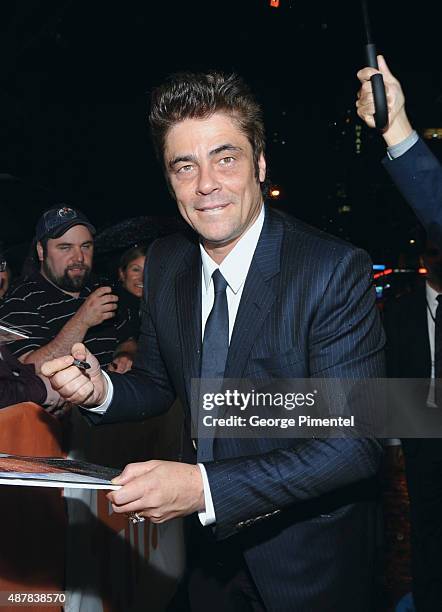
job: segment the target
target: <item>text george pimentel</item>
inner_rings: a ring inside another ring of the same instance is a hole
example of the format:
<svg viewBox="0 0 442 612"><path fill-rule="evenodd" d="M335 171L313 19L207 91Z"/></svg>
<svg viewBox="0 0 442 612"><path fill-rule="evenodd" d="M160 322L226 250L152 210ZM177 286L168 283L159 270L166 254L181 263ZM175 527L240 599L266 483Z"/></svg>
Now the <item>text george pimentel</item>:
<svg viewBox="0 0 442 612"><path fill-rule="evenodd" d="M344 417L338 417L314 418L307 415L298 415L297 417L287 418L272 417L264 418L257 415L252 415L248 417L232 416L225 418L215 417L211 415L205 415L203 418L203 423L205 427L224 427L228 428L245 427L271 427L283 429L294 427L354 427L354 416Z"/></svg>

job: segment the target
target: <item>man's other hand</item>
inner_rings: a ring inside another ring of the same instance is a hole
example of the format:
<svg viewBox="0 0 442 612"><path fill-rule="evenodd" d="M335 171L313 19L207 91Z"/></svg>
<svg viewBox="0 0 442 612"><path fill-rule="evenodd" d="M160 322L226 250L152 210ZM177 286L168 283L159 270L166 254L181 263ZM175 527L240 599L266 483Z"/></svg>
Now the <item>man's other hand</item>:
<svg viewBox="0 0 442 612"><path fill-rule="evenodd" d="M112 294L112 287L104 286L98 288L90 294L74 316L80 320L85 325L89 328L101 324L102 322L115 316L117 308L118 296Z"/></svg>
<svg viewBox="0 0 442 612"><path fill-rule="evenodd" d="M128 354L123 352L124 353L120 353L113 357L112 362L109 364L108 369L111 372L115 372L123 374L131 369L133 361L132 356Z"/></svg>
<svg viewBox="0 0 442 612"><path fill-rule="evenodd" d="M113 484L123 485L121 489L109 492L106 497L112 502L113 510L118 513L126 513L135 512L155 523L162 523L171 519L205 510L203 482L200 469L197 465L175 462L154 460L140 463L135 463L127 465L119 476L113 480Z"/></svg>
<svg viewBox="0 0 442 612"><path fill-rule="evenodd" d="M396 79L390 71L385 60L382 55L377 55L379 70L370 67L366 67L360 70L357 75L361 85L357 95L356 107L358 116L371 128L375 128L375 123L374 119L375 109L371 83L370 78L375 74L380 72L383 76L387 99L388 109L388 123L387 128L383 131L383 136L389 146L397 144L410 135L412 128L407 117L405 110L405 99L400 82Z"/></svg>
<svg viewBox="0 0 442 612"><path fill-rule="evenodd" d="M41 368L41 372L44 376L48 377L52 387L65 400L77 405L94 406L100 405L105 401L107 393L107 383L101 369L98 361L87 349L82 343L77 343L72 346L71 354L44 363ZM85 370L73 365L74 359L78 359L82 361L86 361L91 367Z"/></svg>

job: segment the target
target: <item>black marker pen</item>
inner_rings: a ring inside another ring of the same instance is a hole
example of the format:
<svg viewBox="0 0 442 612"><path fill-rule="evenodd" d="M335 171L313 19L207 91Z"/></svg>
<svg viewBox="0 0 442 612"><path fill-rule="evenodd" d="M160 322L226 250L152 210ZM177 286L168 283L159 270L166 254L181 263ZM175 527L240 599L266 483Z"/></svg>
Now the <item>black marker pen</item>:
<svg viewBox="0 0 442 612"><path fill-rule="evenodd" d="M81 369L88 369L91 367L90 364L85 361L82 361L78 359L74 359L73 365L74 365Z"/></svg>

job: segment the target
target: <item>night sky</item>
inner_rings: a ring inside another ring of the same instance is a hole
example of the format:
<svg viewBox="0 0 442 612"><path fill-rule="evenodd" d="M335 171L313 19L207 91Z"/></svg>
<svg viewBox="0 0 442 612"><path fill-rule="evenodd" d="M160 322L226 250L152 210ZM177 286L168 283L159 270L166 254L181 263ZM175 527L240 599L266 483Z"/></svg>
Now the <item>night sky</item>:
<svg viewBox="0 0 442 612"><path fill-rule="evenodd" d="M409 239L417 235L416 219L391 184L380 163L385 148L379 135L363 127L360 133L360 154L356 154L356 126L361 125L353 107L358 84L355 73L364 63L364 38L359 1L311 2L280 0L280 8L271 8L269 0L185 2L166 1L122 2L94 0L21 0L0 4L0 195L1 201L0 238L14 261L32 238L37 217L49 206L62 202L81 208L101 230L132 216L171 216L177 214L150 146L146 120L149 89L174 70L216 68L238 71L249 82L264 106L268 141L267 156L271 180L283 193L275 206L367 249L374 259L395 263L400 252L410 255ZM442 127L442 79L440 41L435 2L421 1L406 9L402 0L374 1L369 3L376 43L404 87L410 117L416 128ZM442 158L442 140L430 142L435 154ZM339 214L343 207L351 211Z"/></svg>

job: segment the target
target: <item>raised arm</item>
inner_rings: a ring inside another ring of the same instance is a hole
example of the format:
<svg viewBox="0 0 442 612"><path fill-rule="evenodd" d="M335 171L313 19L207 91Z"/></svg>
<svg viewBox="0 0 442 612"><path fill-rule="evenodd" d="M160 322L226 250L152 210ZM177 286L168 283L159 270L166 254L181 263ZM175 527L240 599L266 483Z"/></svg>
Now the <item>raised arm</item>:
<svg viewBox="0 0 442 612"><path fill-rule="evenodd" d="M413 129L405 112L405 98L400 83L391 73L383 57L378 55L379 68L382 73L386 89L389 112L389 123L382 135L388 147L387 157L383 160L383 164L405 199L411 207L425 228L431 241L442 246L442 167L439 161ZM374 108L370 77L378 71L372 68L363 68L357 75L361 83L356 102L358 116L370 127L374 127Z"/></svg>

